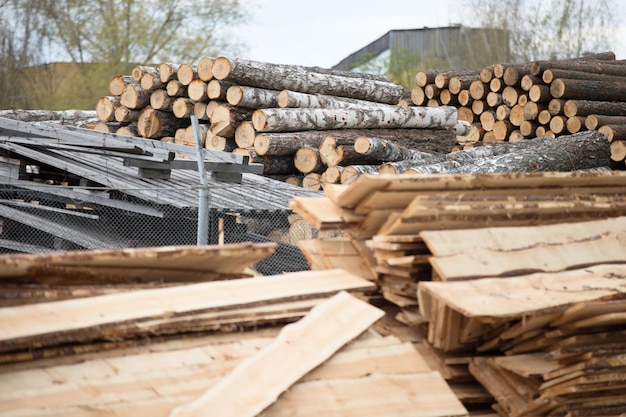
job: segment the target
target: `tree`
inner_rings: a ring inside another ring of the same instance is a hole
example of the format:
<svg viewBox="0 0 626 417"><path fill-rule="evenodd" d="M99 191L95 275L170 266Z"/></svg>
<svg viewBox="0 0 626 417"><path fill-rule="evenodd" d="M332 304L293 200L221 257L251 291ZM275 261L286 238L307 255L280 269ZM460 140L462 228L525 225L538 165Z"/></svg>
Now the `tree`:
<svg viewBox="0 0 626 417"><path fill-rule="evenodd" d="M201 56L215 56L227 53L235 53L242 47L229 32L229 27L244 20L246 15L239 0L195 0L92 0L5 0L1 5L0 29L13 26L21 49L29 51L28 59L22 59L15 69L26 74L25 67L58 61L69 61L75 65L68 70L73 72L71 91L73 107L84 108L93 108L98 98L107 91L108 80L115 75L128 73L135 64L157 65L163 62L196 62ZM35 20L31 15L37 15L36 22L29 27L11 24L12 20L22 21ZM15 59L17 50L0 50L2 58ZM36 46L31 38L26 42L26 37L36 38L40 41ZM39 101L27 104L34 107L43 103ZM41 56L51 60L43 62ZM49 95L41 95L47 98L49 107ZM39 71L29 71L33 74Z"/></svg>
<svg viewBox="0 0 626 417"><path fill-rule="evenodd" d="M614 0L472 0L468 2L459 2L461 7L465 6L467 10L461 15L466 17L466 24L481 27L508 31L509 35L512 62L527 62L543 59L560 59L577 57L587 52L594 52L610 50L615 31L610 30L615 26L617 7ZM490 39L486 39L482 49L488 50L490 46Z"/></svg>

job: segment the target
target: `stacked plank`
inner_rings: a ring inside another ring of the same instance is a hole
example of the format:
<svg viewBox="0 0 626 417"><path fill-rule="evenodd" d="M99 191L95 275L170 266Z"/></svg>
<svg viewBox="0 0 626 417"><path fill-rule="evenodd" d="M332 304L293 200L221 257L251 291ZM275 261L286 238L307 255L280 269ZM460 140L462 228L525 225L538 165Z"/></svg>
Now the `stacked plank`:
<svg viewBox="0 0 626 417"><path fill-rule="evenodd" d="M563 173L475 174L454 175L450 174L374 175L362 175L353 184L328 186L323 197L295 197L289 206L319 230L342 230L349 236L326 241L320 239L298 243L313 268L324 269L326 265L339 266L378 282L385 297L402 308L405 313L401 320L419 324L422 320L415 315L418 304L415 295L418 283L432 278L431 251L424 244L421 233L428 230L473 229L483 227L530 226L581 221L626 215L626 172L570 172ZM329 252L334 253L330 259L324 255Z"/></svg>
<svg viewBox="0 0 626 417"><path fill-rule="evenodd" d="M127 350L105 357L93 357L74 363L42 366L38 368L14 366L5 372L11 387L0 392L3 416L32 415L95 416L100 414L150 416L192 416L210 414L238 417L294 415L309 416L327 415L358 416L376 414L420 417L453 416L465 417L469 414L439 373L432 370L411 344L391 336L383 337L372 327L384 315L383 311L343 291L317 304L299 321L279 329L238 335L234 337L204 337L182 344L178 341Z"/></svg>
<svg viewBox="0 0 626 417"><path fill-rule="evenodd" d="M457 125L456 108L449 106L434 108L398 105L405 89L381 76L290 65L283 65L237 59L204 57L195 65L162 64L158 67L136 66L130 76L116 76L110 82L109 95L101 98L96 107L101 123L95 128L126 134L190 145L194 144L193 133L188 119L192 114L198 116L201 139L206 148L248 155L251 161L263 163L266 175L302 184L304 176L310 174L305 183L311 188L320 189L322 182L339 182L343 166L357 162L364 164L385 161L372 155L363 156L353 151L355 140L361 137L376 140L395 140L405 144L422 145L422 151L446 153L452 149L455 135L448 130ZM332 167L322 181L320 176Z"/></svg>
<svg viewBox="0 0 626 417"><path fill-rule="evenodd" d="M585 130L600 130L611 142L611 159L622 164L626 156L626 131L625 127L626 105L624 101L626 89L626 66L622 60L616 60L613 52L585 55L577 59L532 62L517 64L499 64L475 70L458 70L422 72L416 74L416 85L412 91L412 100L415 105L454 105L458 107L460 120L464 120L472 124L470 135L458 139L463 145L471 146L479 142L489 143L507 141L517 141L529 138L570 134Z"/></svg>
<svg viewBox="0 0 626 417"><path fill-rule="evenodd" d="M501 415L518 416L594 415L602 409L602 415L622 415L626 409L626 387L623 378L625 347L623 329L626 322L626 295L623 290L626 255L623 233L626 217L562 225L428 232L421 234L435 256L430 260L440 282L420 282L418 295L421 311L429 322L428 342L444 352L465 352L471 374L496 398L495 408Z"/></svg>
<svg viewBox="0 0 626 417"><path fill-rule="evenodd" d="M439 369L451 386L484 387L493 397L493 408L502 416L622 415L625 410L626 387L623 382L626 311L624 284L626 256L626 206L626 176L619 172L605 173L562 173L502 175L447 175L361 176L351 186L327 186L324 197L295 198L291 208L321 229L342 228L350 236L328 242L304 242L300 245L314 269L341 265L341 254L345 254L343 266L358 274L355 257L361 254L361 264L370 267L362 277L376 281L384 298L399 307L395 318L424 335L416 345L422 355L429 358L432 369ZM329 248L336 248L331 258L326 257ZM567 202L567 195L575 196L576 202Z"/></svg>

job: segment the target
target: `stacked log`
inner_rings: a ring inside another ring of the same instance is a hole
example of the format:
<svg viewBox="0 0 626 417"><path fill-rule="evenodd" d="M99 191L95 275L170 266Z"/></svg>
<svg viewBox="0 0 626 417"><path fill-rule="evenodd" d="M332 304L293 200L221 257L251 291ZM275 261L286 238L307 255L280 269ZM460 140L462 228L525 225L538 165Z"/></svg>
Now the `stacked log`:
<svg viewBox="0 0 626 417"><path fill-rule="evenodd" d="M513 141L544 136L556 136L572 134L585 130L599 130L606 135L611 145L611 158L623 168L626 136L622 117L626 116L626 61L616 59L612 52L587 55L579 58L551 61L539 61L517 64L499 64L479 70L463 70L416 73L416 84L411 95L414 105L425 105L429 98L439 103L448 102L458 102L459 118L472 124L470 135L459 138L459 143L467 147L482 143Z"/></svg>
<svg viewBox="0 0 626 417"><path fill-rule="evenodd" d="M380 76L297 66L275 64L222 57L214 58L203 57L197 65L164 63L157 67L136 66L130 76L116 76L110 82L109 93L98 101L97 112L100 119L99 129L124 134L136 132L142 137L159 140L172 140L178 144L193 145L193 137L190 131L190 115L198 117L204 147L211 150L242 153L250 156L252 162L264 163L266 175L279 175L290 180L300 177L299 183L309 188L320 189L326 181L340 182L341 175L337 167L352 164L380 164L388 159L355 153L354 144L357 139L392 140L397 144L439 154L449 153L455 143L455 134L449 130L458 123L456 108L451 106L433 108L399 105L406 92L402 87ZM327 154L333 158L320 155L319 148L324 140ZM321 175L328 169L332 169L328 175Z"/></svg>

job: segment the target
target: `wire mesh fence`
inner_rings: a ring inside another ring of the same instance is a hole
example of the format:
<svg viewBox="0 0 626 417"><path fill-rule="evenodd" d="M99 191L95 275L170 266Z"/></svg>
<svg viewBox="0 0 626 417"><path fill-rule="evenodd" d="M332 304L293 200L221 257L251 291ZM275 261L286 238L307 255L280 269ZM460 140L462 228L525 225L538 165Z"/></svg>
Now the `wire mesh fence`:
<svg viewBox="0 0 626 417"><path fill-rule="evenodd" d="M170 204L141 200L119 190L102 188L49 186L38 188L32 185L26 188L2 184L0 188L0 253L42 253L56 251L184 245L193 245L197 244L198 224L198 207L175 207ZM208 243L213 244L277 242L275 254L255 264L255 268L260 274L269 275L310 269L307 261L297 245L299 240L315 238L318 231L287 208L283 210L251 210L233 211L213 206L209 203Z"/></svg>

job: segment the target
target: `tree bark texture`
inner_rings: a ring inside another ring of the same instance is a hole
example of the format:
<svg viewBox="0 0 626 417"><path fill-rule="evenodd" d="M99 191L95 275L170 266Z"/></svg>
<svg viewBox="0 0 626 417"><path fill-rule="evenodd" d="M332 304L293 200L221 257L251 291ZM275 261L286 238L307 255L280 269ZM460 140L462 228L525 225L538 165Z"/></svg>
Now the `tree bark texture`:
<svg viewBox="0 0 626 417"><path fill-rule="evenodd" d="M592 114L598 114L616 116L626 116L626 102L599 101L589 100L567 100L563 105L563 114L568 117L579 116L586 116Z"/></svg>
<svg viewBox="0 0 626 417"><path fill-rule="evenodd" d="M602 101L622 101L626 100L626 83L619 81L616 82L610 81L579 80L575 79L556 79L550 85L550 92L554 98L567 99L580 99Z"/></svg>
<svg viewBox="0 0 626 417"><path fill-rule="evenodd" d="M449 129L454 127L457 123L457 110L453 107L428 107L391 106L387 107L376 107L368 110L351 108L343 109L319 109L315 108L277 109L260 109L255 111L252 116L252 121L256 130L260 132L281 132L308 130L371 128L408 128Z"/></svg>
<svg viewBox="0 0 626 417"><path fill-rule="evenodd" d="M99 120L103 122L109 122L115 120L115 109L121 106L120 98L116 96L102 96L98 101L96 105L96 113Z"/></svg>
<svg viewBox="0 0 626 417"><path fill-rule="evenodd" d="M274 64L238 59L231 59L224 57L219 57L214 61L212 70L215 78L234 82L238 84L277 90L289 90L303 92L316 93L355 98L391 104L397 104L404 90L402 86L390 82L312 72L298 66Z"/></svg>
<svg viewBox="0 0 626 417"><path fill-rule="evenodd" d="M489 146L450 154L440 163L422 166L416 166L406 169L416 173L500 173L515 172L558 171L564 172L605 167L610 165L610 151L608 142L603 135L595 131L586 131L571 135L565 135L554 138L540 138L512 143Z"/></svg>
<svg viewBox="0 0 626 417"><path fill-rule="evenodd" d="M226 100L233 106L239 106L253 109L268 108L274 108L278 107L278 96L281 91L275 90L245 86L236 86L229 87L226 94Z"/></svg>
<svg viewBox="0 0 626 417"><path fill-rule="evenodd" d="M163 136L173 136L177 129L185 125L184 122L178 119L171 113L153 109L149 107L145 107L142 111L137 122L138 131L141 136L147 138L159 138Z"/></svg>
<svg viewBox="0 0 626 417"><path fill-rule="evenodd" d="M277 100L278 107L285 108L294 108L298 107L303 108L369 108L373 106L381 105L382 103L364 100L320 94L314 94L304 93L286 90L282 90L279 94Z"/></svg>

